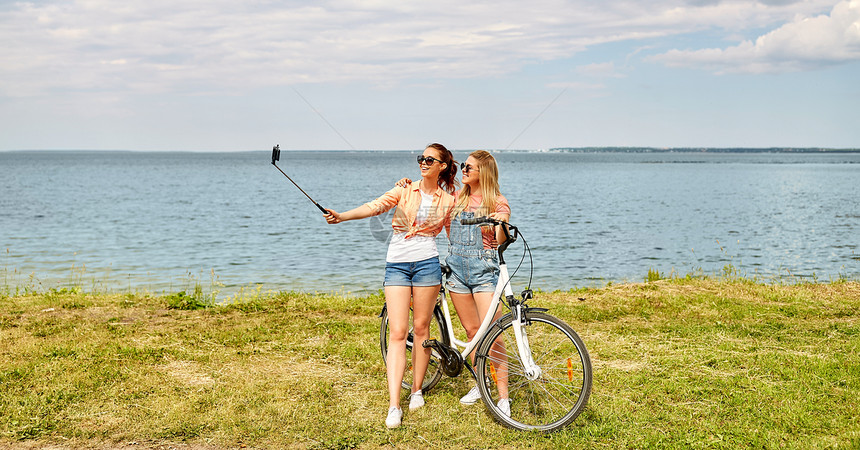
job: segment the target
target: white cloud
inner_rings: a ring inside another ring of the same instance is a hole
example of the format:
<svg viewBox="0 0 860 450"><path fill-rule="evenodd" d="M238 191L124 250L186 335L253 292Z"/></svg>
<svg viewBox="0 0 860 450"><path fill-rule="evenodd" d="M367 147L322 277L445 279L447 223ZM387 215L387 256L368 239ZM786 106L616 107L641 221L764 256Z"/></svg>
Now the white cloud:
<svg viewBox="0 0 860 450"><path fill-rule="evenodd" d="M860 0L839 1L829 14L812 17L797 16L793 21L759 37L754 41L745 41L735 46L723 49L715 48L696 50L673 50L650 58L670 66L679 67L705 68L720 73L769 73L808 70L839 64L860 61Z"/></svg>
<svg viewBox="0 0 860 450"><path fill-rule="evenodd" d="M816 14L833 5L833 0L766 1L690 1L676 0L591 2L587 1L538 0L525 4L517 0L470 3L442 0L430 4L419 2L329 0L311 3L297 1L279 2L266 1L194 0L179 2L163 0L131 0L119 3L106 0L0 2L0 96L43 96L65 90L144 94L164 92L241 91L248 88L312 82L370 82L380 86L433 79L493 77L515 72L529 64L572 57L593 45L623 41L635 41L717 27L736 28L782 23L797 14Z"/></svg>
<svg viewBox="0 0 860 450"><path fill-rule="evenodd" d="M617 71L614 62L608 62L606 63L594 63L577 67L575 71L579 74L595 78L622 78L625 76Z"/></svg>

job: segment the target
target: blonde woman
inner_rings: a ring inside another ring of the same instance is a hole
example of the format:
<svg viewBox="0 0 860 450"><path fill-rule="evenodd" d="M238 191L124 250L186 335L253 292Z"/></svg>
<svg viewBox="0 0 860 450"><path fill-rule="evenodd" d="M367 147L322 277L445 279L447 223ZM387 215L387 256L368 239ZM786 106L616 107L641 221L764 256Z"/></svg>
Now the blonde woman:
<svg viewBox="0 0 860 450"><path fill-rule="evenodd" d="M469 339L473 339L487 314L493 314L495 320L501 317L501 310L489 311L499 274L499 263L496 248L504 239L502 227L481 227L477 225L462 225L460 219L485 216L508 222L511 212L507 199L501 195L498 182L498 170L495 158L487 151L479 150L471 153L461 166L463 188L455 194L456 202L453 210L449 235L450 245L446 263L453 271L446 285L455 308ZM504 412L510 415L510 404L508 394L508 370L504 346L501 341L496 341L491 350L491 359L496 366L497 384L500 399L497 406ZM481 399L477 387L473 387L460 401L464 404L475 404Z"/></svg>
<svg viewBox="0 0 860 450"><path fill-rule="evenodd" d="M406 342L409 329L410 302L412 305L414 343L419 343L429 339L429 326L438 292L441 286L441 273L435 237L449 222L455 199L452 194L455 188L457 168L451 152L441 144L435 143L427 146L422 154L417 158L422 178L420 182L408 187L397 186L377 199L342 214L330 209L325 219L331 224L370 217L397 207L392 220L393 235L387 252L384 286L385 301L388 309L390 334L387 358L387 381L389 393L389 407L386 423L387 428L397 428L401 423L403 413L400 407L401 384L406 367ZM421 389L431 354L431 349L423 349L416 345L412 352L413 381L409 409L414 410L425 405Z"/></svg>

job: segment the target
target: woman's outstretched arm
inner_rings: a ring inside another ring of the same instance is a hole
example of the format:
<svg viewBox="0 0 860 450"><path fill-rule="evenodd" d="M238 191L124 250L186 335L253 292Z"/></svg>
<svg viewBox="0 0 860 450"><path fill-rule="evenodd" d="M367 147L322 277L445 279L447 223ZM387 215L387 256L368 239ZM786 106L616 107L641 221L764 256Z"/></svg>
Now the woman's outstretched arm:
<svg viewBox="0 0 860 450"><path fill-rule="evenodd" d="M351 220L357 220L367 218L373 215L373 211L366 203L358 207L342 213L339 213L331 209L327 209L328 213L324 216L329 224L334 224Z"/></svg>

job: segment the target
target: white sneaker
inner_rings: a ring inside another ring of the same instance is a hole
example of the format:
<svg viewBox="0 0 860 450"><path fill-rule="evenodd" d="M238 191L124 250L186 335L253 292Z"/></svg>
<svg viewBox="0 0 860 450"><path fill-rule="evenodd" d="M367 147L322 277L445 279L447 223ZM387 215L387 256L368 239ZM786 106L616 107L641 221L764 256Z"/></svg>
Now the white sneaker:
<svg viewBox="0 0 860 450"><path fill-rule="evenodd" d="M510 400L508 399L500 399L497 404L498 407L505 416L510 417Z"/></svg>
<svg viewBox="0 0 860 450"><path fill-rule="evenodd" d="M422 407L425 403L422 391L418 390L410 395L409 411L413 411Z"/></svg>
<svg viewBox="0 0 860 450"><path fill-rule="evenodd" d="M471 405L477 403L481 398L480 392L476 386L471 388L471 390L464 396L460 399L460 403L466 405Z"/></svg>
<svg viewBox="0 0 860 450"><path fill-rule="evenodd" d="M401 422L403 413L401 409L397 407L390 407L388 411L388 415L386 419L386 424L387 428L395 428L401 425Z"/></svg>

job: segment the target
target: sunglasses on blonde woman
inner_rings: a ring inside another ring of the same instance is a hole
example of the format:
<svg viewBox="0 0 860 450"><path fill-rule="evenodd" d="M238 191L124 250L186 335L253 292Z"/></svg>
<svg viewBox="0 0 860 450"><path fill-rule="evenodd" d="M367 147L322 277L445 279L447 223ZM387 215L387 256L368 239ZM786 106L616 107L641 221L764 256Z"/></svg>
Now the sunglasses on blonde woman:
<svg viewBox="0 0 860 450"><path fill-rule="evenodd" d="M481 172L478 169L472 166L465 163L461 163L461 166L460 164L461 169L464 174L469 173L473 171L477 172Z"/></svg>

